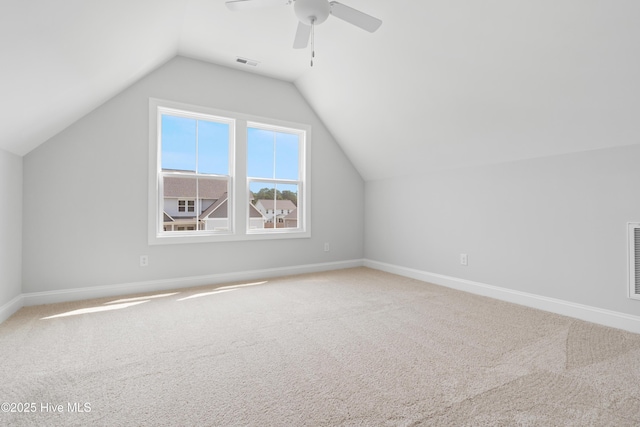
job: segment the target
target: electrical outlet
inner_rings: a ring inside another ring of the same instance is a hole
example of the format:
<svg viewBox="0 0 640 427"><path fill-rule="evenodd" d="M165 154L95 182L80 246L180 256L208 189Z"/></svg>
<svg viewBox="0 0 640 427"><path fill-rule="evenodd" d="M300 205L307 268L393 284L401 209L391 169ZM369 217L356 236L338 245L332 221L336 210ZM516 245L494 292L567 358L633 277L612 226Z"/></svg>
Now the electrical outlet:
<svg viewBox="0 0 640 427"><path fill-rule="evenodd" d="M139 261L140 267L147 267L149 264L149 257L146 255L141 255Z"/></svg>
<svg viewBox="0 0 640 427"><path fill-rule="evenodd" d="M327 242L325 242L324 245L324 250L325 252L329 252L330 250L330 244Z"/></svg>
<svg viewBox="0 0 640 427"><path fill-rule="evenodd" d="M460 254L460 264L465 266L468 265L468 259L467 254Z"/></svg>

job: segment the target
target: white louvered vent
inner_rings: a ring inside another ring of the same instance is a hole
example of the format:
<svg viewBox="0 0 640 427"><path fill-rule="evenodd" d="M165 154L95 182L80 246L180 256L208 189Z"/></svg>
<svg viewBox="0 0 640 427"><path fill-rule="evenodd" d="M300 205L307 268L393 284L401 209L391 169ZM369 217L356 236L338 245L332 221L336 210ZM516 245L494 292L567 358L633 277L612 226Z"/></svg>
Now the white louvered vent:
<svg viewBox="0 0 640 427"><path fill-rule="evenodd" d="M640 223L628 223L629 254L629 298L640 300Z"/></svg>

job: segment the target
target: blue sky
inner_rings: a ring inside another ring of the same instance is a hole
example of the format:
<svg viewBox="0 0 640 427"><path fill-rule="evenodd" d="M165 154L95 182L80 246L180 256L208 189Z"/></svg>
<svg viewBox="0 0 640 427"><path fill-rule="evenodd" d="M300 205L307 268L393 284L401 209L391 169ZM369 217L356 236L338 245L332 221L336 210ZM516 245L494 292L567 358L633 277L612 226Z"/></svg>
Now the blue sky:
<svg viewBox="0 0 640 427"><path fill-rule="evenodd" d="M162 115L162 168L190 171L196 171L196 161L199 173L207 173L228 175L229 171L228 159L229 155L229 124L166 115ZM196 146L198 154L196 159Z"/></svg>
<svg viewBox="0 0 640 427"><path fill-rule="evenodd" d="M196 171L196 161L198 172L229 175L229 124L167 115L162 115L162 168L190 171ZM290 179L298 180L299 135L254 128L248 128L247 171L249 177L260 178ZM278 185L280 191L288 190L297 192L297 186ZM255 191L270 185L262 183L253 183L250 190Z"/></svg>
<svg viewBox="0 0 640 427"><path fill-rule="evenodd" d="M252 128L248 128L247 167L247 173L248 177L265 178L288 179L298 180L298 137L297 135Z"/></svg>

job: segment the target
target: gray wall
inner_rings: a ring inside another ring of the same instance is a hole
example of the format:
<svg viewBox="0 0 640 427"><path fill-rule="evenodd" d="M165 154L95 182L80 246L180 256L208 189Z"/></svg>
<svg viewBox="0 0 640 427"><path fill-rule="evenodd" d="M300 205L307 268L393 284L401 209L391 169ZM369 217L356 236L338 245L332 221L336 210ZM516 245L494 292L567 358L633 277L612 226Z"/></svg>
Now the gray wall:
<svg viewBox="0 0 640 427"><path fill-rule="evenodd" d="M640 145L607 149L479 167L367 182L365 186L365 258L415 269L636 315L640 314L640 301L627 299L627 222L640 221L640 166ZM459 265L460 253L468 253L468 266Z"/></svg>
<svg viewBox="0 0 640 427"><path fill-rule="evenodd" d="M21 293L22 232L22 207L23 171L23 159L0 149L0 197L2 208L0 212L0 308Z"/></svg>
<svg viewBox="0 0 640 427"><path fill-rule="evenodd" d="M356 259L363 258L364 184L360 176L293 84L184 58L177 57L133 85L24 157L24 239L23 292L81 288L93 286L187 277ZM301 239L200 244L147 246L148 97L160 98L312 125L312 239ZM149 254L150 267L139 268L139 255ZM331 242L331 252L323 252L324 242Z"/></svg>

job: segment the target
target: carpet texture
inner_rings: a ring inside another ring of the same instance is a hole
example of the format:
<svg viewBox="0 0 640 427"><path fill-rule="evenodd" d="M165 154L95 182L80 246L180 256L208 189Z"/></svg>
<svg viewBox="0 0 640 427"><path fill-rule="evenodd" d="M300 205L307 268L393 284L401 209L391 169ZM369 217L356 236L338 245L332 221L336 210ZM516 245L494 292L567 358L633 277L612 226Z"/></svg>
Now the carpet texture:
<svg viewBox="0 0 640 427"><path fill-rule="evenodd" d="M0 326L0 425L221 426L640 426L640 336L580 321L365 268L358 268L213 287L24 308Z"/></svg>

